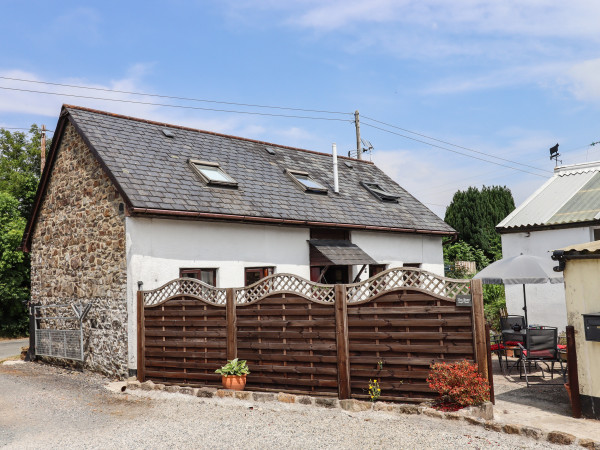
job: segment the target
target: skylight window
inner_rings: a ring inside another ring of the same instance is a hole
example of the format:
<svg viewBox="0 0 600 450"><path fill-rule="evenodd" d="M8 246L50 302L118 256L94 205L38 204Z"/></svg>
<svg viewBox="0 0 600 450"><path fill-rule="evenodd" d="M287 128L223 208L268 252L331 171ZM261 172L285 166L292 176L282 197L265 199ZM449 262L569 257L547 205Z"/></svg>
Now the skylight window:
<svg viewBox="0 0 600 450"><path fill-rule="evenodd" d="M164 128L161 130L164 135L165 136L170 138L174 138L175 136L171 129Z"/></svg>
<svg viewBox="0 0 600 450"><path fill-rule="evenodd" d="M327 193L327 188L312 178L308 173L300 171L290 170L286 169L286 173L301 187L306 191L320 193Z"/></svg>
<svg viewBox="0 0 600 450"><path fill-rule="evenodd" d="M361 182L361 185L366 188L369 192L380 200L386 202L398 203L399 195L390 192L382 188L380 184L374 183Z"/></svg>
<svg viewBox="0 0 600 450"><path fill-rule="evenodd" d="M190 160L189 163L200 177L209 185L237 186L237 182L222 169L220 167L218 163L195 160Z"/></svg>

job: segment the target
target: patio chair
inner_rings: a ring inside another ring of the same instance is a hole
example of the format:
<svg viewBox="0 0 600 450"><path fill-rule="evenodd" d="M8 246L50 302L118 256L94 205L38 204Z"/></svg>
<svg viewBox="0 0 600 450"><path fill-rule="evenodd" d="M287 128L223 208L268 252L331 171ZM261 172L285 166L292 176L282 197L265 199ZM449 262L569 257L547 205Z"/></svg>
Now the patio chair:
<svg viewBox="0 0 600 450"><path fill-rule="evenodd" d="M506 355L504 343L502 334L494 334L490 336L490 352L497 355L499 363L500 368L503 374L505 374L505 369L502 362L502 356L504 356L506 361L506 366L508 365L508 361Z"/></svg>
<svg viewBox="0 0 600 450"><path fill-rule="evenodd" d="M546 365L551 374L551 379L553 379L555 363L560 363L561 373L563 370L563 365L558 352L557 344L558 340L556 328L548 327L540 329L528 329L526 334L525 345L518 344L521 349L520 366L520 377L522 378L524 371L527 385L529 388L528 371L528 367L531 368L531 362L542 371L542 378L545 378L544 371L538 363L542 363Z"/></svg>

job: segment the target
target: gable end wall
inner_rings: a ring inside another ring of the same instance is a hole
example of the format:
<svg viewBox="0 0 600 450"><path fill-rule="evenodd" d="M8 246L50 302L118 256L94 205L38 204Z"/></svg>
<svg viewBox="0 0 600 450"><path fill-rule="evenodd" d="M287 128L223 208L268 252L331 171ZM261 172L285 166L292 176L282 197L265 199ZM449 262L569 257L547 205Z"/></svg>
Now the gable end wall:
<svg viewBox="0 0 600 450"><path fill-rule="evenodd" d="M100 165L70 122L65 129L32 237L31 254L31 292L32 302L39 305L85 303L92 302L93 306L83 323L84 327L85 368L109 375L122 377L127 375L127 318L126 293L125 216L119 213L119 207L124 201Z"/></svg>

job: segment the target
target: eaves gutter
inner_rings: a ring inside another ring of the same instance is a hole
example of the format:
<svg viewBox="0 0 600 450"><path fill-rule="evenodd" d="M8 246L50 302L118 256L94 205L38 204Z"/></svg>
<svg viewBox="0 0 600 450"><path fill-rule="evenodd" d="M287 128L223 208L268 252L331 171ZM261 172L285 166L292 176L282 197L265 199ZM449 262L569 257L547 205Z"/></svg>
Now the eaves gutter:
<svg viewBox="0 0 600 450"><path fill-rule="evenodd" d="M511 227L496 227L495 230L500 234L505 234L525 232L536 231L553 230L560 229L575 228L598 225L600 222L600 220L589 220L582 222L573 222L557 224L535 224Z"/></svg>
<svg viewBox="0 0 600 450"><path fill-rule="evenodd" d="M600 253L579 252L575 252L571 253L563 250L555 250L551 256L552 259L558 262L559 265L552 269L556 272L560 272L564 271L567 260L594 260L600 259Z"/></svg>
<svg viewBox="0 0 600 450"><path fill-rule="evenodd" d="M129 210L131 215L138 215L163 216L202 219L206 220L229 221L257 223L264 223L280 225L289 225L313 227L332 227L371 231L381 231L420 234L432 235L453 236L458 233L454 231L428 230L377 226L333 223L287 219L225 214L196 212L191 211L171 210L133 207Z"/></svg>

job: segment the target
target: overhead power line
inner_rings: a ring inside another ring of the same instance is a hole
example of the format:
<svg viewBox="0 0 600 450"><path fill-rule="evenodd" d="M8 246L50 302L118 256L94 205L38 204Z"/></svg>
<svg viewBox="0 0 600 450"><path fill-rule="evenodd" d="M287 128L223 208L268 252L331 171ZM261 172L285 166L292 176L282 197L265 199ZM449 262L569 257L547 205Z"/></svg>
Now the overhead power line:
<svg viewBox="0 0 600 450"><path fill-rule="evenodd" d="M496 159L518 165L531 168L540 171L547 172L544 170L534 166L500 157L487 153L466 147L443 140L439 139L416 132L403 128L365 116L362 118L393 128L431 140L462 149Z"/></svg>
<svg viewBox="0 0 600 450"><path fill-rule="evenodd" d="M147 93L112 89L88 86L76 85L43 81L17 78L0 76L0 79L23 82L65 87L90 90L125 94L160 98L198 102L220 104L249 107L285 110L305 112L348 115L352 115L355 113L323 110L308 109L270 105L251 104L203 99Z"/></svg>
<svg viewBox="0 0 600 450"><path fill-rule="evenodd" d="M109 98L96 96L53 92L4 86L0 86L0 89L22 92L96 100L164 107L229 113L262 116L300 119L334 121L354 123L354 120L334 117L319 117L304 115L271 113L267 112L236 110L151 102L138 100ZM251 108L260 108L328 114L334 114L350 116L354 114L345 112L266 105L231 102L156 94L78 85L0 76L0 79L29 83L115 93L178 100L240 106ZM547 172L533 166L493 155L429 136L369 117L364 115L363 118L378 124L403 131L420 137L491 158L540 171ZM511 169L543 177L544 176L522 169L454 150L380 127L374 125L367 122L362 122L367 126L434 147L475 159Z"/></svg>
<svg viewBox="0 0 600 450"><path fill-rule="evenodd" d="M419 139L409 136L400 133L370 124L363 121L362 124L382 131L402 137L431 146L437 148L454 153L458 154L492 164L499 166L508 168L540 177L546 178L546 176L529 171L493 161L488 160L477 156L471 155L451 149Z"/></svg>
<svg viewBox="0 0 600 450"><path fill-rule="evenodd" d="M15 130L25 130L29 131L30 129L31 128L21 127L8 127L0 126L0 129ZM50 132L54 132L54 130L49 130L47 129L43 131Z"/></svg>
<svg viewBox="0 0 600 450"><path fill-rule="evenodd" d="M352 120L336 118L320 117L293 115L246 111L220 109L192 106L168 104L138 101L133 100L117 99L71 94L51 92L9 87L4 86L0 86L0 89L7 90L33 93L49 95L72 97L79 98L126 103L165 107L198 110L232 113L263 116L318 120L322 120L346 122L352 123Z"/></svg>

